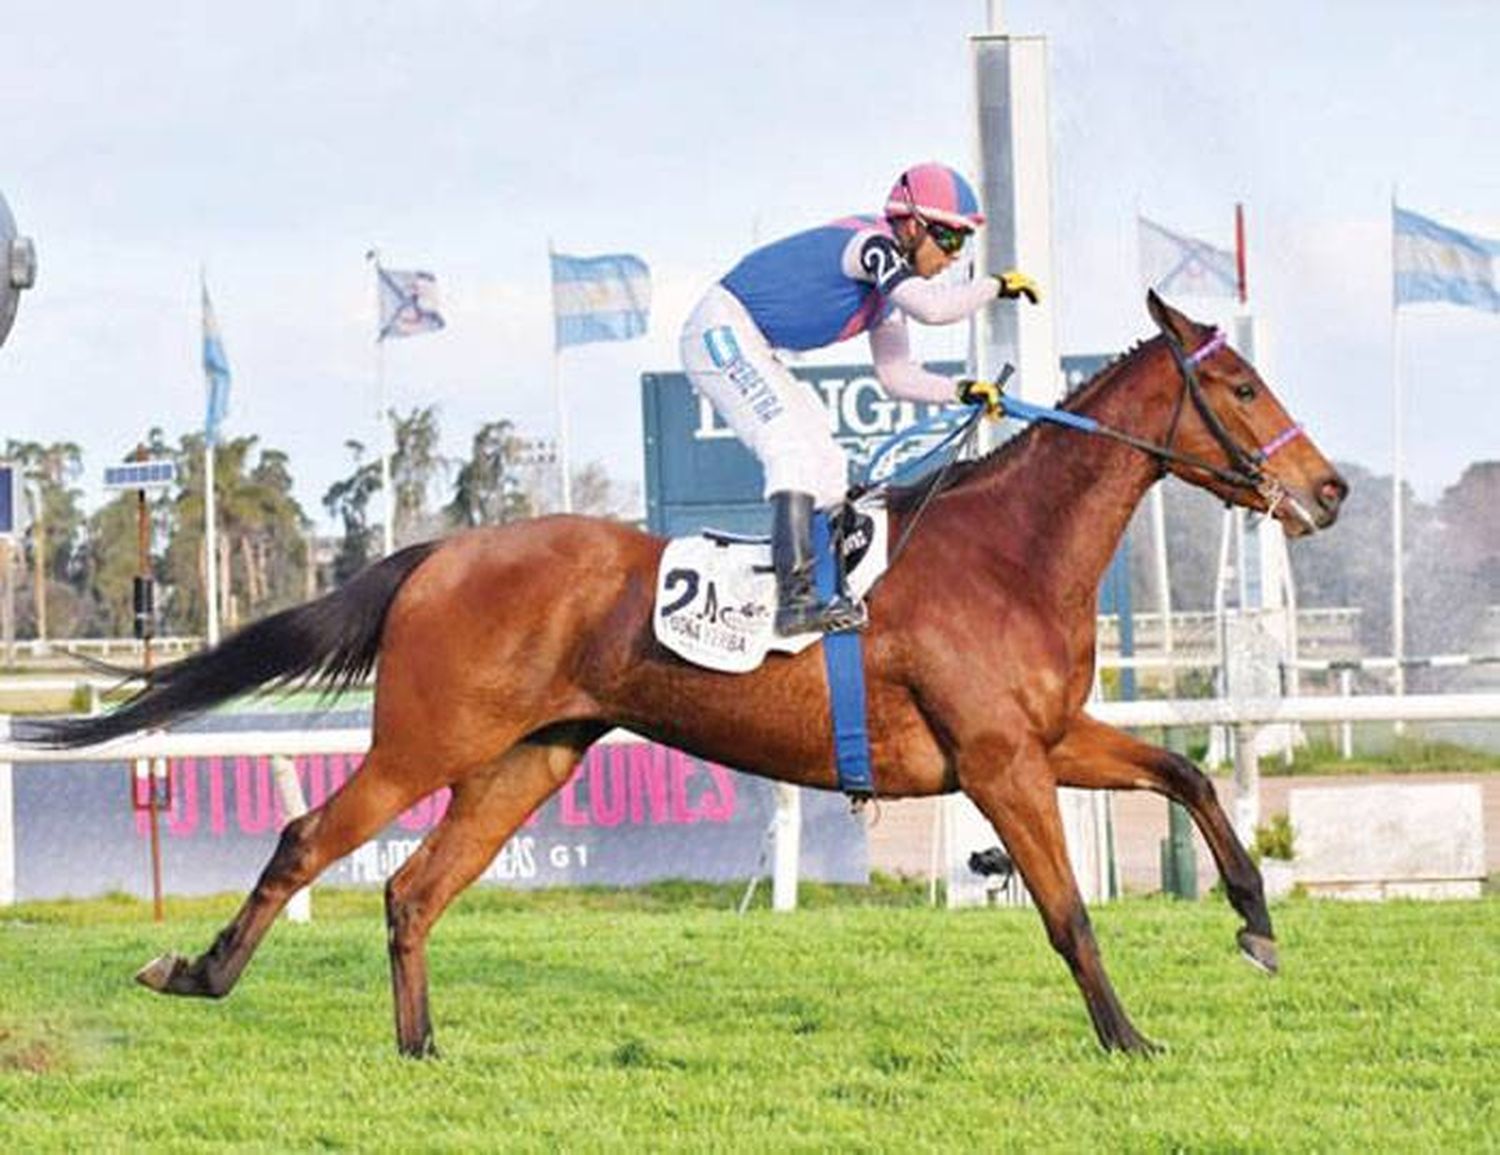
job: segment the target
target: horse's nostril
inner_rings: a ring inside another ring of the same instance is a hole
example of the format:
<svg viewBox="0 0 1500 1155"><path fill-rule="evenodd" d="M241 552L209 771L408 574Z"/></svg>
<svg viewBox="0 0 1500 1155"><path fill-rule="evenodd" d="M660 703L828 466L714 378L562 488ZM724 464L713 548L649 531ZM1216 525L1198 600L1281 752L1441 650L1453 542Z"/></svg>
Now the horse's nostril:
<svg viewBox="0 0 1500 1155"><path fill-rule="evenodd" d="M1334 478L1326 481L1319 487L1318 496L1320 502L1324 508L1331 511L1337 509L1342 502L1348 491L1348 486L1340 479Z"/></svg>

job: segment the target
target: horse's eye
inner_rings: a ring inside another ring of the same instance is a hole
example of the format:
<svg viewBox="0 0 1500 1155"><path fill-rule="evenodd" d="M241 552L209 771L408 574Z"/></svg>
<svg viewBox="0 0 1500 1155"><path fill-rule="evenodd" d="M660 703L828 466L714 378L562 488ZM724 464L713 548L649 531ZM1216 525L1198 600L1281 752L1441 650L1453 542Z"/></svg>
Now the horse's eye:
<svg viewBox="0 0 1500 1155"><path fill-rule="evenodd" d="M1236 386L1234 389L1235 396L1242 402L1249 402L1255 399L1256 393L1254 386L1247 383L1243 383Z"/></svg>

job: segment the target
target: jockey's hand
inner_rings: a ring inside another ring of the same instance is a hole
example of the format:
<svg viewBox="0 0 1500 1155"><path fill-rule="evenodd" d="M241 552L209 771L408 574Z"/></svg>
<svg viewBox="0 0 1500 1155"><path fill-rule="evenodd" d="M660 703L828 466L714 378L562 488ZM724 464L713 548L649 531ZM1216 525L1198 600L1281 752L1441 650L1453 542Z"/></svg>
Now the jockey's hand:
<svg viewBox="0 0 1500 1155"><path fill-rule="evenodd" d="M962 404L983 408L984 415L992 419L998 419L1004 415L1003 404L1003 392L1000 386L994 382L960 379L957 383L957 398Z"/></svg>
<svg viewBox="0 0 1500 1155"><path fill-rule="evenodd" d="M1017 270L1010 270L1002 273L992 274L1000 286L999 297L1003 299L1014 299L1024 296L1032 304L1038 303L1040 298L1040 290L1032 278Z"/></svg>

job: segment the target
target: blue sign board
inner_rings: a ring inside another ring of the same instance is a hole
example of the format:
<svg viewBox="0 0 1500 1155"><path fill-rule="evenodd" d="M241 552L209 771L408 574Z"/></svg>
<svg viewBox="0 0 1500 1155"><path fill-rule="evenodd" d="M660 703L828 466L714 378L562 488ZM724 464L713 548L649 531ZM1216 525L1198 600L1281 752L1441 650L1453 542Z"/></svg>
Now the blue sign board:
<svg viewBox="0 0 1500 1155"><path fill-rule="evenodd" d="M16 489L16 471L13 465L5 464L0 466L0 536L10 536L17 532L15 503Z"/></svg>
<svg viewBox="0 0 1500 1155"><path fill-rule="evenodd" d="M177 471L175 462L168 460L141 461L106 467L104 481L105 489L138 489L168 487L177 480Z"/></svg>
<svg viewBox="0 0 1500 1155"><path fill-rule="evenodd" d="M684 373L645 373L642 382L647 517L650 530L667 535L689 534L707 526L742 533L763 533L769 528L769 512L763 499L762 466L720 419L706 399L698 397ZM865 464L888 438L943 408L894 400L883 391L870 366L798 366L792 371L824 401L835 436L852 461L851 481L862 476ZM930 365L933 371L957 376L964 368L957 362ZM901 458L908 461L927 446L915 443Z"/></svg>

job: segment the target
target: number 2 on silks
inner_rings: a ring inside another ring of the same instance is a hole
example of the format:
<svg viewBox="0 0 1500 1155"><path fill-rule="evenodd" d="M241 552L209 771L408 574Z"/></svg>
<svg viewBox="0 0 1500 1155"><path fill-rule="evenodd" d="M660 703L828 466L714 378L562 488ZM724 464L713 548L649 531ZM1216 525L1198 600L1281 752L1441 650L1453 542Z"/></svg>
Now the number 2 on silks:
<svg viewBox="0 0 1500 1155"><path fill-rule="evenodd" d="M664 590L672 600L661 609L662 617L669 617L693 601L699 591L700 577L699 572L689 569L680 568L669 571L664 580ZM683 587L683 592L673 597L673 591L679 587Z"/></svg>

